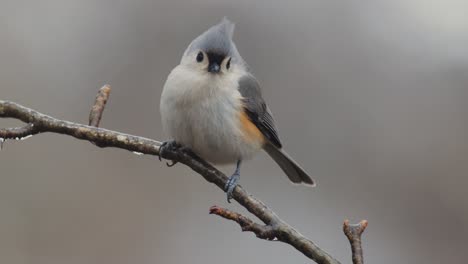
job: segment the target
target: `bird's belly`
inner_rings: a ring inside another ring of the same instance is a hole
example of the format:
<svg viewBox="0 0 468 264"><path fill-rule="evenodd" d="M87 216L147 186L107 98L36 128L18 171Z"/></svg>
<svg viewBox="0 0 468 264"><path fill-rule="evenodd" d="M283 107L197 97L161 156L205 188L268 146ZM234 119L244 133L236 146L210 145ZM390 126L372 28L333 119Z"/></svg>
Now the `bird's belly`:
<svg viewBox="0 0 468 264"><path fill-rule="evenodd" d="M211 162L220 164L233 163L240 159L248 159L263 146L261 140L252 140L247 137L243 129L240 114L242 110L242 105L238 101L219 98L206 99L201 102L180 108L176 107L171 111L173 116L171 123L175 120L179 120L176 125L169 125L169 132L174 139L184 145L189 147L203 158Z"/></svg>

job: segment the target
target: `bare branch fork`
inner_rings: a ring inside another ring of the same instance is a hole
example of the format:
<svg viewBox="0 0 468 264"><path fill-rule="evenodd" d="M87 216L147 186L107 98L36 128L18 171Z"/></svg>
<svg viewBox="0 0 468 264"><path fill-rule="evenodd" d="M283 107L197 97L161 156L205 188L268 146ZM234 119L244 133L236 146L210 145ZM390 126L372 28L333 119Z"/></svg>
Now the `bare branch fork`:
<svg viewBox="0 0 468 264"><path fill-rule="evenodd" d="M78 139L89 141L99 147L114 147L149 155L158 155L161 142L146 138L109 130L98 127L107 101L110 93L110 86L106 85L100 89L89 117L89 125L85 125L57 119L13 102L0 100L0 117L19 119L27 124L22 127L0 129L0 142L9 139L20 139L41 133L49 132L72 136ZM340 263L326 252L281 219L269 208L262 202L244 190L241 186L236 186L232 198L261 220L263 224L256 223L247 217L220 207L214 206L210 208L210 214L215 214L238 223L243 231L251 231L259 238L267 240L277 240L289 244L317 263L322 264L336 264ZM199 174L206 180L216 185L223 190L228 179L227 176L186 148L164 150L163 158L183 163ZM367 225L367 221L362 221L357 225L350 225L348 221L344 222L344 231L351 244L354 264L363 264L361 241L361 235Z"/></svg>

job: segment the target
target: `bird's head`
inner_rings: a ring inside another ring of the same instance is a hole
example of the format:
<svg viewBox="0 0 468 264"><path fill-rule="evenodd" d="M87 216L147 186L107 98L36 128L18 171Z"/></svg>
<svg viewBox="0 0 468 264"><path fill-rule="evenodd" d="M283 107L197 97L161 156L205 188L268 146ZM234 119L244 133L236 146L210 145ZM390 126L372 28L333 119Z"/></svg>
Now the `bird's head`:
<svg viewBox="0 0 468 264"><path fill-rule="evenodd" d="M221 22L213 26L193 40L185 51L180 64L186 66L192 69L203 73L216 74L216 75L229 73L234 67L244 66L244 62L239 53L232 39L234 28L234 24L225 18Z"/></svg>

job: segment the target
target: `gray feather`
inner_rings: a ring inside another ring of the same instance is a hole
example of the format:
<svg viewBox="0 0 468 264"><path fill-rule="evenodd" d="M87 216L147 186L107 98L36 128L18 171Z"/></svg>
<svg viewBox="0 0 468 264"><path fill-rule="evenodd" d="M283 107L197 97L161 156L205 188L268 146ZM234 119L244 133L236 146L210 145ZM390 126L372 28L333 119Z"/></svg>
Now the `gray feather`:
<svg viewBox="0 0 468 264"><path fill-rule="evenodd" d="M239 91L243 97L245 110L250 119L257 127L268 140L270 143L279 148L282 146L278 134L271 112L263 99L260 87L257 81L251 74L245 76L239 80Z"/></svg>
<svg viewBox="0 0 468 264"><path fill-rule="evenodd" d="M221 22L213 26L193 40L188 47L184 53L184 56L192 52L201 50L205 52L211 52L225 55L226 56L230 56L232 59L232 63L236 63L244 65L245 63L238 51L235 44L232 39L235 25L225 17L224 17Z"/></svg>
<svg viewBox="0 0 468 264"><path fill-rule="evenodd" d="M315 186L315 182L312 179L302 167L297 163L283 150L271 144L266 144L264 147L265 151L272 157L293 183L303 183L308 185Z"/></svg>

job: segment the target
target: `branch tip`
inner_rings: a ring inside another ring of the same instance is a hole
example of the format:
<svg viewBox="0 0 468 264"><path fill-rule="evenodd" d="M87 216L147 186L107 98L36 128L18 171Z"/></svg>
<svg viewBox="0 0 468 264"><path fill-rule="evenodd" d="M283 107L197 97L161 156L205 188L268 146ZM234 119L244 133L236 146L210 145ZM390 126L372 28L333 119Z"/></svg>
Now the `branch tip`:
<svg viewBox="0 0 468 264"><path fill-rule="evenodd" d="M366 220L362 220L357 224L350 224L349 220L347 218L344 222L343 226L343 230L348 239L352 239L357 236L359 236L360 237L367 227L368 225L368 221Z"/></svg>
<svg viewBox="0 0 468 264"><path fill-rule="evenodd" d="M363 264L363 253L361 240L361 236L363 232L364 232L368 225L368 221L367 220L363 220L361 221L357 224L350 224L348 219L347 221L347 218L344 222L343 226L343 230L351 245L352 255L352 259L354 264Z"/></svg>
<svg viewBox="0 0 468 264"><path fill-rule="evenodd" d="M91 109L89 116L89 123L88 123L90 126L99 127L100 122L108 99L111 91L111 86L106 84L98 90L93 107ZM99 147L104 147L105 145L95 142L90 142Z"/></svg>
<svg viewBox="0 0 468 264"><path fill-rule="evenodd" d="M96 96L94 105L91 109L89 117L89 124L90 126L99 127L100 122L103 114L104 109L110 94L111 90L111 86L106 84L102 87L99 90Z"/></svg>

